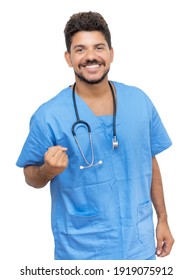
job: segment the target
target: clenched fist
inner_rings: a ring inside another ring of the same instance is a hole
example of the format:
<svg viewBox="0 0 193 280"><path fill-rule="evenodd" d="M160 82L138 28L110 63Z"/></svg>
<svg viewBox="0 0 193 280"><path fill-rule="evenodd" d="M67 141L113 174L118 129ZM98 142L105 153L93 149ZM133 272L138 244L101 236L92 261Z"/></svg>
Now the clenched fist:
<svg viewBox="0 0 193 280"><path fill-rule="evenodd" d="M59 146L53 146L48 149L44 156L44 162L45 163L40 166L33 165L24 167L24 171L25 179L27 184L36 188L41 188L43 187L51 180L57 175L61 173L67 168L68 164L68 155L66 154L67 148L66 148Z"/></svg>
<svg viewBox="0 0 193 280"><path fill-rule="evenodd" d="M52 146L54 147L50 147L44 156L44 161L45 169L50 176L53 177L54 177L62 172L67 168L68 164L68 155L66 154L67 148L59 146Z"/></svg>

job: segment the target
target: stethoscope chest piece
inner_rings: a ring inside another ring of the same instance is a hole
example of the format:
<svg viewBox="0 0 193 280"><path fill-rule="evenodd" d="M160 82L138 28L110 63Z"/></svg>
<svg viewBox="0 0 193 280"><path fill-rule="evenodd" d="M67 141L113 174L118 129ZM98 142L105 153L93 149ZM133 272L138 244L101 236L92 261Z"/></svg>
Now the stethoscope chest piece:
<svg viewBox="0 0 193 280"><path fill-rule="evenodd" d="M112 146L113 150L117 148L118 148L119 144L116 136L114 136L112 140Z"/></svg>

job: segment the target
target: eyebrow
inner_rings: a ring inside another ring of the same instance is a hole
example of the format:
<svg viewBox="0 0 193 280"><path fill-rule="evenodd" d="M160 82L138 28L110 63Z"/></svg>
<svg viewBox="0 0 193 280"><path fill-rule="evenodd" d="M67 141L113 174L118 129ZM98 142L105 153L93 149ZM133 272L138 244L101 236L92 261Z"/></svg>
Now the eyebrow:
<svg viewBox="0 0 193 280"><path fill-rule="evenodd" d="M81 47L81 48L85 46L83 45L79 44L81 45L76 45L72 48L74 49L79 48Z"/></svg>

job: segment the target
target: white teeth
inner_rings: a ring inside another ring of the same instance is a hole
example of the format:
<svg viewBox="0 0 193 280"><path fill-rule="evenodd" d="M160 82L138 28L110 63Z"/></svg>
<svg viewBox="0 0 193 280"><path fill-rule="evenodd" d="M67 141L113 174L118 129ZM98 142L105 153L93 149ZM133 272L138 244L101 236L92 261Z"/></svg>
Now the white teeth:
<svg viewBox="0 0 193 280"><path fill-rule="evenodd" d="M97 65L88 65L84 68L98 68L99 67L98 63Z"/></svg>

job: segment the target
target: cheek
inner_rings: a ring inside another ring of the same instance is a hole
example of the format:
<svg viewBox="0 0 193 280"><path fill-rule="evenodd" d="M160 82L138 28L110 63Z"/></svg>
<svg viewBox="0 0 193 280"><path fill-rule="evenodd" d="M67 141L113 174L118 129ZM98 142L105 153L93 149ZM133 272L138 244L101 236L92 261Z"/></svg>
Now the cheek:
<svg viewBox="0 0 193 280"><path fill-rule="evenodd" d="M76 62L76 61L72 60L74 59L71 59L68 64L70 67L75 68L76 68L77 63Z"/></svg>
<svg viewBox="0 0 193 280"><path fill-rule="evenodd" d="M71 64L73 68L78 68L78 66L81 62L80 56L78 59L76 57L71 59Z"/></svg>
<svg viewBox="0 0 193 280"><path fill-rule="evenodd" d="M110 63L112 63L114 58L114 53L113 49L111 49L110 54Z"/></svg>

